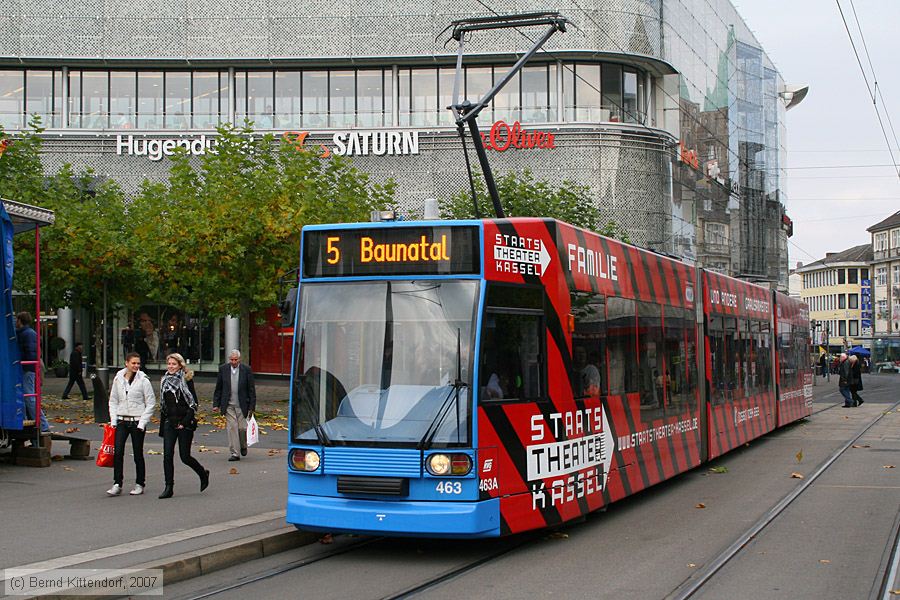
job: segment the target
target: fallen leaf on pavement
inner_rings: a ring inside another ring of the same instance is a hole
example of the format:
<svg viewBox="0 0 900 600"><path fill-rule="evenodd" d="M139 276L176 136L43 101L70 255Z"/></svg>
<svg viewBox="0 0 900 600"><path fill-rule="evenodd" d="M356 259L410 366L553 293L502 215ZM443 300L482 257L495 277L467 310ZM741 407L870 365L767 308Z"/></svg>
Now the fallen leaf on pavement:
<svg viewBox="0 0 900 600"><path fill-rule="evenodd" d="M798 463L802 462L804 454L803 453L802 448L795 456Z"/></svg>
<svg viewBox="0 0 900 600"><path fill-rule="evenodd" d="M727 473L728 471L727 467L723 466L717 466L709 469L711 472L721 474Z"/></svg>
<svg viewBox="0 0 900 600"><path fill-rule="evenodd" d="M883 465L883 468L887 469L891 469L895 468L895 465Z"/></svg>
<svg viewBox="0 0 900 600"><path fill-rule="evenodd" d="M64 471L73 471L75 470L71 467L64 467Z"/></svg>
<svg viewBox="0 0 900 600"><path fill-rule="evenodd" d="M161 452L151 449L146 453L149 455L158 455L162 454Z"/></svg>
<svg viewBox="0 0 900 600"><path fill-rule="evenodd" d="M695 507L695 508L702 509L706 508L706 505L703 503L698 503Z"/></svg>
<svg viewBox="0 0 900 600"><path fill-rule="evenodd" d="M569 537L570 536L566 533L562 532L552 532L548 535L548 539L568 539Z"/></svg>
<svg viewBox="0 0 900 600"><path fill-rule="evenodd" d="M804 477L801 473L797 472L792 472L791 474L791 478L803 479Z"/></svg>
<svg viewBox="0 0 900 600"><path fill-rule="evenodd" d="M850 447L852 448L868 448L871 446L867 444L855 444Z"/></svg>
<svg viewBox="0 0 900 600"><path fill-rule="evenodd" d="M77 427L71 427L66 429L65 428L65 433L74 433L79 431L79 428Z"/></svg>
<svg viewBox="0 0 900 600"><path fill-rule="evenodd" d="M198 449L199 452L209 452L210 450L204 446L202 444Z"/></svg>
<svg viewBox="0 0 900 600"><path fill-rule="evenodd" d="M332 544L333 542L333 538L332 534L326 534L320 538L319 541L320 544Z"/></svg>
<svg viewBox="0 0 900 600"><path fill-rule="evenodd" d="M823 564L830 564L831 562L830 560L826 559L820 559L819 562Z"/></svg>
<svg viewBox="0 0 900 600"><path fill-rule="evenodd" d="M235 475L239 474L239 472L237 468L233 467L229 470L229 475Z"/></svg>
<svg viewBox="0 0 900 600"><path fill-rule="evenodd" d="M215 454L219 454L220 452L220 450L214 450L213 453Z"/></svg>
<svg viewBox="0 0 900 600"><path fill-rule="evenodd" d="M54 461L60 461L64 460L63 456L59 455L52 455L51 460Z"/></svg>
<svg viewBox="0 0 900 600"><path fill-rule="evenodd" d="M695 568L697 565L694 563L689 563L686 565L690 568Z"/></svg>

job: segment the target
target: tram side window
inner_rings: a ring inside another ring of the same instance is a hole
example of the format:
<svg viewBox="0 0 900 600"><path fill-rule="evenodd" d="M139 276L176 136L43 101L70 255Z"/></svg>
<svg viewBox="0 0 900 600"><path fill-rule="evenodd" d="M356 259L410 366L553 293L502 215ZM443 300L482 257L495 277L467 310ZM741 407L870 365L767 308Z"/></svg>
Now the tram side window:
<svg viewBox="0 0 900 600"><path fill-rule="evenodd" d="M780 380L780 384L783 389L789 389L793 388L795 384L796 368L794 364L793 334L791 323L781 322L778 328L779 360Z"/></svg>
<svg viewBox="0 0 900 600"><path fill-rule="evenodd" d="M571 298L574 321L574 329L572 333L572 371L570 379L572 384L574 397L579 398L606 395L605 375L606 338L606 315L605 298L599 295L574 292Z"/></svg>
<svg viewBox="0 0 900 600"><path fill-rule="evenodd" d="M711 379L712 388L711 393L711 400L713 404L721 404L735 398L735 390L738 384L737 374L739 357L736 341L737 331L737 322L736 318L715 316L710 318L708 330L712 368Z"/></svg>
<svg viewBox="0 0 900 600"><path fill-rule="evenodd" d="M649 409L662 409L665 405L666 380L668 376L664 359L664 349L661 305L643 302L638 302L638 355L640 378L640 403L642 408Z"/></svg>
<svg viewBox="0 0 900 600"><path fill-rule="evenodd" d="M609 393L615 395L638 392L638 373L636 356L637 346L636 310L634 300L611 297L607 299L607 337Z"/></svg>
<svg viewBox="0 0 900 600"><path fill-rule="evenodd" d="M480 370L481 400L539 400L542 396L541 315L520 314L489 310L485 315Z"/></svg>
<svg viewBox="0 0 900 600"><path fill-rule="evenodd" d="M695 405L697 372L696 359L696 329L692 312L681 308L665 307L664 312L665 336L665 355L668 377L666 383L666 393L667 405L679 411Z"/></svg>
<svg viewBox="0 0 900 600"><path fill-rule="evenodd" d="M755 334L757 337L757 364L759 391L761 392L770 391L772 382L771 374L772 356L772 345L770 327L769 322L755 322L757 326L758 330Z"/></svg>

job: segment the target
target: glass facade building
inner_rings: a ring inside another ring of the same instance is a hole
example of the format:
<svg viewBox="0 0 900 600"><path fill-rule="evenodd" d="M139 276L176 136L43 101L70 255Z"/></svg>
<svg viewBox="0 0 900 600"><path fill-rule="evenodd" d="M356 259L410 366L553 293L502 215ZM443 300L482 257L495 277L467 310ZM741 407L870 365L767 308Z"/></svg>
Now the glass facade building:
<svg viewBox="0 0 900 600"><path fill-rule="evenodd" d="M32 115L39 115L45 131L44 164L52 171L67 163L115 180L126 190L137 190L144 180L165 180L168 167L165 158L134 150L149 140L212 138L218 124L251 121L255 129L277 133L309 131L306 143L334 148L354 133L396 132L417 137L412 151L388 154L346 144L355 166L377 182L395 180L399 205L418 210L424 198L445 196L468 187L461 147L448 109L454 94L455 48L433 37L455 19L478 16L471 6L440 8L413 2L375 3L363 9L317 3L313 10L280 0L210 2L189 0L162 5L135 5L118 0L92 5L71 1L23 0L0 10L8 34L0 37L0 123L8 132L26 127ZM489 155L495 173L528 169L538 178L557 183L568 180L590 187L603 216L620 224L636 244L723 272L787 289L787 199L784 188L784 81L729 0L595 0L558 7L572 23L568 33L557 33L478 117L483 132L506 127L554 135L552 148L494 148ZM531 45L526 32L504 30L475 33L468 42L460 96L476 102ZM224 360L224 326L168 307L157 309L157 319L173 313L192 330L182 337L196 341L197 360L213 364ZM274 325L256 333L270 345L279 339ZM545 6L531 0L516 5L522 13L544 10ZM120 330L133 329L134 308L120 318ZM279 372L274 354L258 371ZM264 352L251 349L251 363Z"/></svg>

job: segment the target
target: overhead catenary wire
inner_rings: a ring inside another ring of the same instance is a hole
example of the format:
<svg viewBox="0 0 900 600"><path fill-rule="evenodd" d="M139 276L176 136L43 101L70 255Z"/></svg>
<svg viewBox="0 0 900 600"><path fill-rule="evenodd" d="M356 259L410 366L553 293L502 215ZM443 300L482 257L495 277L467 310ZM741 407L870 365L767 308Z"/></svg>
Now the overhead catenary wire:
<svg viewBox="0 0 900 600"><path fill-rule="evenodd" d="M900 178L900 168L894 155L894 150L891 145L885 125L878 107L877 98L881 94L877 94L877 79L873 70L874 89L870 83L854 40L848 23L842 7L839 0L835 0L844 26L851 44L852 49L860 69L868 94L872 100L878 122L889 150L893 166L897 173L897 177ZM857 24L862 38L861 27L857 19ZM887 110L882 101L882 108L887 115Z"/></svg>

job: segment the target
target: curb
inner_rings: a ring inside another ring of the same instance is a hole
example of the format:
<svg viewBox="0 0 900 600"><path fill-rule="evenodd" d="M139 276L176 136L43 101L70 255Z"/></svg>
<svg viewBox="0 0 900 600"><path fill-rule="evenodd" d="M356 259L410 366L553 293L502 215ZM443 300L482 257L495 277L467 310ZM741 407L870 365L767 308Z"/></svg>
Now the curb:
<svg viewBox="0 0 900 600"><path fill-rule="evenodd" d="M292 526L287 526L274 532L258 534L233 542L229 542L207 548L133 566L128 569L158 569L163 571L163 586L209 574L240 563L265 557L313 543L320 538L321 534L300 531ZM78 594L79 599L92 600L109 600L109 595L95 596ZM73 596L64 594L40 596L41 600L50 599L61 599Z"/></svg>

